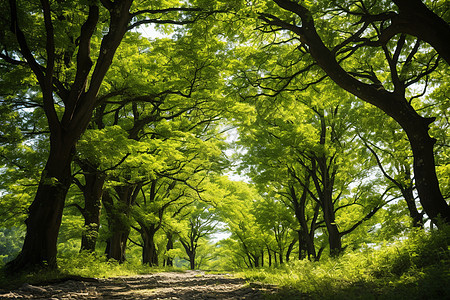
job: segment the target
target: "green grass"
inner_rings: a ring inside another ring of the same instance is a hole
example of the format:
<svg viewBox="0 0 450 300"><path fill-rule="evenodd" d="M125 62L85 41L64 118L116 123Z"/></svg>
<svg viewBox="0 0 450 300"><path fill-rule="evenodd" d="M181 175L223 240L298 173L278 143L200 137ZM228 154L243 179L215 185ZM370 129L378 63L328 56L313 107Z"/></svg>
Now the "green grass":
<svg viewBox="0 0 450 300"><path fill-rule="evenodd" d="M101 278L107 278L123 276L131 276L169 271L176 272L181 270L174 267L151 267L147 265L142 265L139 260L133 261L133 260L120 264L116 261L112 260L108 260L102 255L84 252L86 253L69 254L58 257L58 270L42 270L34 272L19 274L13 276L5 274L2 269L0 273L0 289L11 289L16 287L20 287L23 283L36 284L48 282L53 282L63 278L72 277Z"/></svg>
<svg viewBox="0 0 450 300"><path fill-rule="evenodd" d="M292 298L298 297L299 293L308 299L444 299L450 299L450 252L449 248L450 230L446 229L427 234L419 231L413 232L407 240L390 245L386 245L377 250L367 250L348 253L337 259L328 259L320 262L300 261L295 261L278 268L271 268L247 270L237 274L252 282L259 282L263 284L277 285L282 288L283 293L279 295L273 295L270 299L288 299L286 292L297 292Z"/></svg>

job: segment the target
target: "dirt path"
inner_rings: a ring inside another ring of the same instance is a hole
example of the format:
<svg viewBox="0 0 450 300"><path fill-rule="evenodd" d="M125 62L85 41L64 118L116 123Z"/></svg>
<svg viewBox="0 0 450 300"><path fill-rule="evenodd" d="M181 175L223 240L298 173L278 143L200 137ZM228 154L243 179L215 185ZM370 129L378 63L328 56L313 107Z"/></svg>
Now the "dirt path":
<svg viewBox="0 0 450 300"><path fill-rule="evenodd" d="M105 279L99 279L95 281L86 281L70 280L49 285L38 286L24 285L20 288L12 291L0 291L0 299L181 299L185 300L192 299L265 299L264 294L272 294L276 292L276 288L271 288L252 285L247 285L243 279L233 277L227 274L221 275L209 274L199 271L189 271L185 272L175 272L159 273L130 277L124 277Z"/></svg>

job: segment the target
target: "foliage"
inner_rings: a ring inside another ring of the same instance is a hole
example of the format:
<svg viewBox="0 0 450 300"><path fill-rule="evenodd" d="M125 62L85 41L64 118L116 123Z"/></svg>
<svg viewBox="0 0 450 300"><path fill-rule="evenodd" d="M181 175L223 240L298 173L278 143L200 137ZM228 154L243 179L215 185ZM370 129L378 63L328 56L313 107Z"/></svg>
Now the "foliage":
<svg viewBox="0 0 450 300"><path fill-rule="evenodd" d="M249 270L239 273L250 281L255 281L267 284L276 284L288 289L293 289L305 294L314 299L439 299L449 298L450 294L450 275L449 271L450 263L450 228L446 227L442 230L425 233L421 231L412 231L407 239L391 244L386 244L375 250L368 248L347 253L339 258L329 259L318 262L313 262L306 260L292 262L282 267L275 269L269 269Z"/></svg>
<svg viewBox="0 0 450 300"><path fill-rule="evenodd" d="M23 227L14 227L10 228L0 228L0 266L13 258L13 256L17 255L20 251L24 236L25 232Z"/></svg>

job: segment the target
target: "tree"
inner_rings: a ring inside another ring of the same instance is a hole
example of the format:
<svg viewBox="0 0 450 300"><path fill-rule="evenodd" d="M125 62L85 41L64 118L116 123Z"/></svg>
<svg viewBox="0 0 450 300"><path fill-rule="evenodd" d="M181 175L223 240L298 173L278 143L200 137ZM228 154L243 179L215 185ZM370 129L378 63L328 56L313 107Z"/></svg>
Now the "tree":
<svg viewBox="0 0 450 300"><path fill-rule="evenodd" d="M412 175L412 155L409 147L407 138L404 133L395 121L389 118L380 111L375 111L373 107L367 107L365 106L360 109L359 114L361 123L369 123L375 114L378 120L383 120L384 126L380 127L363 128L361 125L356 128L359 137L376 162L381 172L387 181L387 184L392 186L399 191L406 203L411 219L411 223L413 227L423 227L424 223L423 216L423 212L419 212L416 202L414 179Z"/></svg>
<svg viewBox="0 0 450 300"><path fill-rule="evenodd" d="M344 8L338 1L336 5L332 2L326 4L324 13L329 15L328 22L323 18L319 20L317 16L322 8L287 0L273 0L275 4L285 12L292 13L288 16L277 17L283 15L275 8L260 14L260 18L267 26L267 31L273 32L281 28L291 33L294 38L300 41L299 50L309 55L313 60L313 64L318 66L339 86L364 101L377 107L395 120L403 129L408 137L414 157L414 170L417 190L423 207L428 216L436 223L439 215L445 223L450 222L450 208L441 194L435 168L433 149L435 141L428 133L429 126L435 119L431 117L422 117L414 108L411 102L421 94L407 98L408 88L424 79L439 66L439 57L431 53L426 55L420 48L421 41L405 34L396 35L380 43L384 38L386 14L379 3L368 4L363 1L351 3L350 9ZM429 10L418 0L413 3L422 7L421 11L413 10L416 17L431 16L433 28L443 28L447 33L448 27L443 20ZM394 1L400 8L399 16L409 15L408 20L413 15L412 10L406 5L406 1ZM347 31L339 36L335 31L336 26L349 28L356 25L360 28L352 32ZM366 55L385 60L381 65L367 57L361 59L363 48ZM419 36L418 26L407 27L408 31ZM384 75L381 80L374 70L388 72L390 79ZM319 33L316 27L316 22L321 22L323 30ZM349 62L355 55L359 55L359 65L355 61ZM448 33L437 38L444 43ZM336 17L342 13L345 18L340 18Z"/></svg>
<svg viewBox="0 0 450 300"><path fill-rule="evenodd" d="M297 225L292 214L286 206L280 200L268 195L263 195L262 200L254 202L253 213L256 217L256 221L261 229L266 233L272 237L273 245L270 245L274 253L278 254L278 260L281 266L285 261L288 262L294 245L298 242L298 235L294 235L294 230Z"/></svg>
<svg viewBox="0 0 450 300"><path fill-rule="evenodd" d="M289 91L275 96L270 100L261 95L254 103L257 112L256 121L250 125L242 125L239 143L248 149L243 156L243 167L259 188L261 193L271 192L280 195L284 203L296 217L299 240L311 258L318 259L314 243L316 229L325 226L331 255L339 255L344 248L342 244L343 237L351 233L377 213L384 205L382 186L378 186L365 178L372 167L367 161L367 154L355 155L355 151L360 145L355 140L356 134L353 129L357 122L354 117L354 112L360 109L345 98L345 94L327 87L323 84L316 84L316 91L307 92ZM271 67L272 74L276 73L276 68ZM262 66L261 71L272 66ZM276 57L278 63L283 59ZM371 185L372 191L368 190ZM324 249L320 248L319 253Z"/></svg>
<svg viewBox="0 0 450 300"><path fill-rule="evenodd" d="M199 240L202 238L206 238L214 232L216 226L216 222L212 208L197 202L194 206L194 210L189 213L189 217L187 221L187 231L179 234L180 238L180 241L184 248L189 259L190 267L191 270L194 270L198 264L196 264L197 249L199 246Z"/></svg>
<svg viewBox="0 0 450 300"><path fill-rule="evenodd" d="M233 264L239 267L245 266L251 268L263 266L264 254L268 240L268 234L261 228L256 219L254 207L256 201L261 197L253 186L244 182L234 182L225 177L218 177L212 182L217 186L209 191L214 192L211 197L220 220L226 224L227 229L231 234L230 238L220 242L220 244L230 249L233 255Z"/></svg>

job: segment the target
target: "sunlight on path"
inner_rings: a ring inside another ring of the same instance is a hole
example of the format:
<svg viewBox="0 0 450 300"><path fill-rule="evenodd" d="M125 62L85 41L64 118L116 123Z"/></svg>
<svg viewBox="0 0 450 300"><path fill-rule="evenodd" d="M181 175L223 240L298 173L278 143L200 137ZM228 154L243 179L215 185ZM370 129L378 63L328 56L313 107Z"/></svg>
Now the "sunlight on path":
<svg viewBox="0 0 450 300"><path fill-rule="evenodd" d="M236 278L228 274L207 274L201 271L187 271L183 272L176 272L158 273L146 275L105 279L100 279L95 282L87 282L70 280L56 284L40 286L23 285L20 289L6 292L0 291L0 299L18 299L22 298L33 299L182 299L182 300L193 299L264 299L264 293L274 293L275 289L258 287L246 284L244 280L240 278Z"/></svg>

